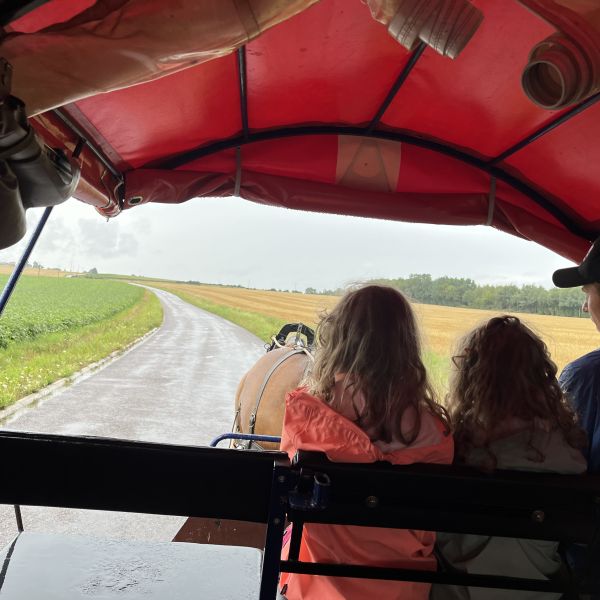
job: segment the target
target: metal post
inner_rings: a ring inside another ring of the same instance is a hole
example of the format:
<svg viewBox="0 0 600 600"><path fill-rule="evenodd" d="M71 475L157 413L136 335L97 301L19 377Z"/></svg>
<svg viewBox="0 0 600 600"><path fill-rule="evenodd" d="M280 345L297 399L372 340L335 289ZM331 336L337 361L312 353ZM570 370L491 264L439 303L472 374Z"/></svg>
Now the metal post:
<svg viewBox="0 0 600 600"><path fill-rule="evenodd" d="M21 257L15 267L0 297L0 316L2 315L9 300L38 239L42 232L53 208L51 205L45 209ZM21 509L19 505L14 505L15 516L19 533L24 531Z"/></svg>
<svg viewBox="0 0 600 600"><path fill-rule="evenodd" d="M14 505L15 516L19 533L22 533L24 530L21 509L20 505Z"/></svg>
<svg viewBox="0 0 600 600"><path fill-rule="evenodd" d="M21 257L15 267L11 275L0 296L0 316L1 316L11 296L34 247L52 211L53 207L51 206L46 208L35 229Z"/></svg>
<svg viewBox="0 0 600 600"><path fill-rule="evenodd" d="M290 471L289 462L276 459L274 465L267 528L261 578L261 586L259 600L272 600L276 598L279 575L280 557L281 553L287 503L287 495L289 488Z"/></svg>

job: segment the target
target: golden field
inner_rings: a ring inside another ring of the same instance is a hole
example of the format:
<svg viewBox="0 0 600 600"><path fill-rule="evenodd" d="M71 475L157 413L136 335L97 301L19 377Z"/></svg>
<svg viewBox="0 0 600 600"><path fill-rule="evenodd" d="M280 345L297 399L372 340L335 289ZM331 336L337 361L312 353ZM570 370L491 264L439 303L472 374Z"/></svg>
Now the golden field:
<svg viewBox="0 0 600 600"><path fill-rule="evenodd" d="M65 277L69 275L77 275L80 273L73 273L59 269L41 268L26 267L23 271L23 275L35 276L58 277ZM12 274L14 268L12 265L4 264L0 264L0 275L8 275Z"/></svg>
<svg viewBox="0 0 600 600"><path fill-rule="evenodd" d="M311 295L202 285L160 283L161 288L207 300L216 304L279 318L289 322L303 322L313 327L317 321L319 313L335 305L339 298L334 296ZM513 313L518 315L544 339L559 369L572 360L600 346L600 335L589 319ZM476 325L490 317L501 313L497 311L491 311L420 304L415 304L415 310L421 327L424 348L440 357L450 357L458 339Z"/></svg>

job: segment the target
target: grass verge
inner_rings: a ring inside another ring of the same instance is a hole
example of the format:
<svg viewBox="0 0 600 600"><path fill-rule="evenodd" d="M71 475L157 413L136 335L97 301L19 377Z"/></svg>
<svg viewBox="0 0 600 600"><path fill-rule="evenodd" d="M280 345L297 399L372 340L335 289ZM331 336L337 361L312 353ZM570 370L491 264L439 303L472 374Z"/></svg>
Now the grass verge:
<svg viewBox="0 0 600 600"><path fill-rule="evenodd" d="M145 289L141 300L132 307L118 313L112 317L101 322L64 331L43 335L31 341L11 344L8 349L0 351L0 408L8 406L23 397L37 391L59 379L71 376L82 368L107 356L113 352L124 348L162 322L162 309L157 296Z"/></svg>

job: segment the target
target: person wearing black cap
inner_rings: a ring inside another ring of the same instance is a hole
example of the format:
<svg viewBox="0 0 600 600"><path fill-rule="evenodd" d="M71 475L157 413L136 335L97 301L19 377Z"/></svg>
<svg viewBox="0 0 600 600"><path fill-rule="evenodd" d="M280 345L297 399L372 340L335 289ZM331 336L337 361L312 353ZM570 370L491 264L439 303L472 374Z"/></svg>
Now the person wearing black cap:
<svg viewBox="0 0 600 600"><path fill-rule="evenodd" d="M559 382L579 416L581 427L587 432L588 438L587 460L589 472L600 473L600 348L577 359L566 366L560 375ZM565 288L582 286L585 297L582 307L583 311L588 313L597 330L600 331L600 239L598 237L579 266L555 270L552 280L558 288ZM572 568L579 577L589 577L594 584L600 585L600 571L595 563L597 559L589 555L585 547L576 545L567 548L567 558ZM600 595L593 594L591 600L600 600Z"/></svg>
<svg viewBox="0 0 600 600"><path fill-rule="evenodd" d="M587 454L589 472L600 473L600 349L589 353L570 363L563 369L559 381L578 413L581 427L587 432L589 443ZM582 286L582 290L586 295L581 309L588 314L596 327L600 332L600 239L598 237L579 266L556 270L552 278L555 285L560 288L565 288Z"/></svg>

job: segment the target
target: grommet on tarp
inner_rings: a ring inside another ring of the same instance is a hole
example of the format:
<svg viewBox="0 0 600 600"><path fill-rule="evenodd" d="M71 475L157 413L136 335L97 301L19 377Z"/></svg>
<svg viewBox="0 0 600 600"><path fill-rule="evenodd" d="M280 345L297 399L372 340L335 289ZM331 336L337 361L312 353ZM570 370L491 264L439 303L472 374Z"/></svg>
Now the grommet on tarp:
<svg viewBox="0 0 600 600"><path fill-rule="evenodd" d="M236 149L236 170L234 190L234 197L240 197L241 183L241 148L238 146Z"/></svg>
<svg viewBox="0 0 600 600"><path fill-rule="evenodd" d="M495 209L496 191L496 177L492 176L490 180L490 189L488 197L488 213L486 223L486 225L491 226L493 222L494 213Z"/></svg>

